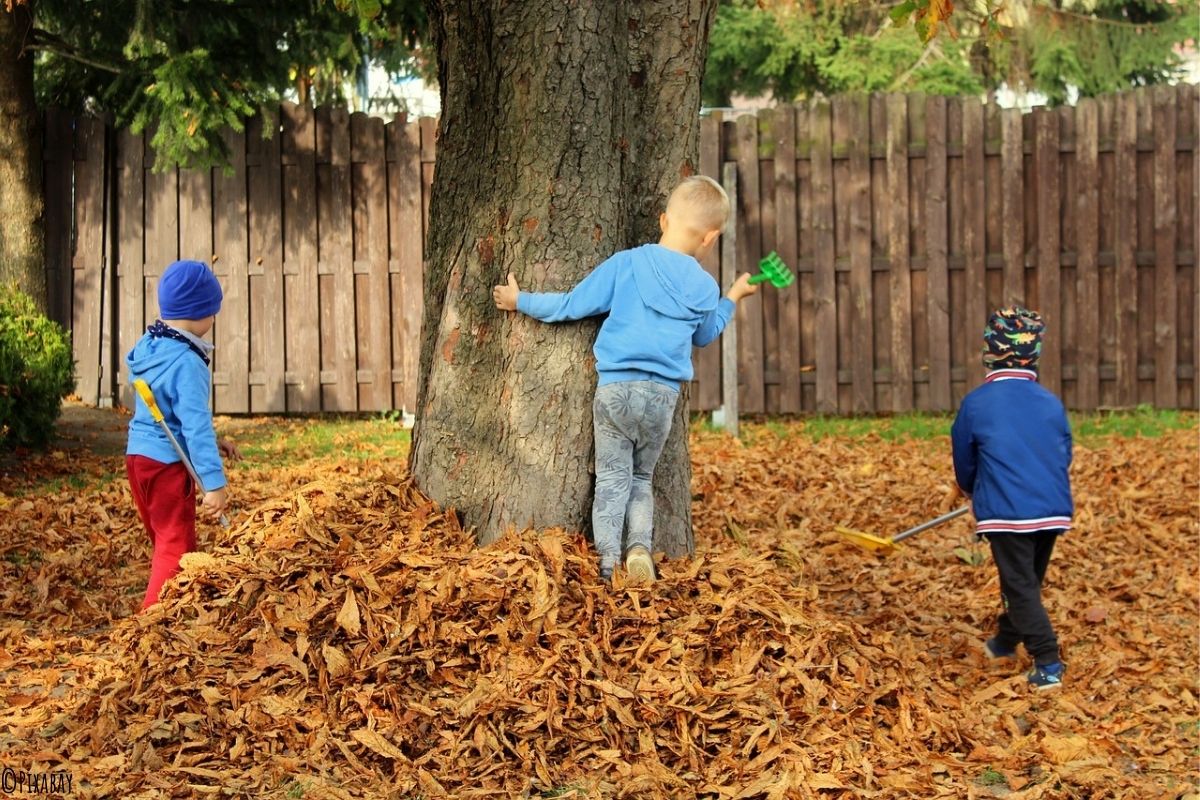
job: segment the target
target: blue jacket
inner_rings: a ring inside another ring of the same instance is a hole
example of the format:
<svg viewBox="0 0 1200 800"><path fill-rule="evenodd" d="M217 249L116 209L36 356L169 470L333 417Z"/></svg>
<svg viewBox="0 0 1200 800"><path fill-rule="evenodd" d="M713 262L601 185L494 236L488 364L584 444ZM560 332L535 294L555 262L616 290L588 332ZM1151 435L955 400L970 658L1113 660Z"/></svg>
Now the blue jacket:
<svg viewBox="0 0 1200 800"><path fill-rule="evenodd" d="M126 357L131 381L139 377L148 383L167 424L192 463L205 493L225 487L226 482L209 405L211 382L209 370L202 358L183 341L145 334ZM174 463L180 460L165 434L140 399L135 402L135 412L128 429L127 454L145 456L161 463Z"/></svg>
<svg viewBox="0 0 1200 800"><path fill-rule="evenodd" d="M1024 369L1001 369L988 373L984 383L965 397L951 429L953 457L957 483L972 500L978 534L1009 533L1029 533L1046 530L1067 530L1071 525L1073 506L1068 470L1072 459L1072 438L1066 413L1058 397L1037 383L1037 373Z"/></svg>
<svg viewBox="0 0 1200 800"><path fill-rule="evenodd" d="M678 390L681 382L693 378L692 345L703 347L719 336L735 310L734 302L721 297L717 283L694 258L653 243L632 249L618 252L597 267L571 291L564 293L519 293L517 310L545 322L576 320L607 313L593 348L600 385L621 381L650 380Z"/></svg>

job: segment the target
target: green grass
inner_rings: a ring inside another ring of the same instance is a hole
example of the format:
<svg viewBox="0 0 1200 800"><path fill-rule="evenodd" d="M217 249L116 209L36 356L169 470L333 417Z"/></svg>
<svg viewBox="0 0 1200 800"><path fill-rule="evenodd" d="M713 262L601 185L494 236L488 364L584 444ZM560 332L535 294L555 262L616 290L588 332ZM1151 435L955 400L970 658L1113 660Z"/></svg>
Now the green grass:
<svg viewBox="0 0 1200 800"><path fill-rule="evenodd" d="M984 786L994 786L1007 785L1007 780L1004 775L989 766L982 772L977 780L978 783Z"/></svg>
<svg viewBox="0 0 1200 800"><path fill-rule="evenodd" d="M832 436L856 438L874 434L885 440L926 439L949 435L953 419L950 415L928 413L924 414L908 414L885 417L835 417L819 416L803 420L803 430L811 439L818 440Z"/></svg>
<svg viewBox="0 0 1200 800"><path fill-rule="evenodd" d="M857 439L875 435L886 441L914 439L923 440L949 436L954 416L942 413L913 413L899 415L872 417L859 416L854 417L814 416L791 418L765 418L760 421L742 421L741 437L750 444L765 435L781 439L803 436L816 441L830 437ZM1197 428L1198 418L1194 411L1159 410L1143 405L1131 410L1091 412L1071 412L1069 416L1075 441L1087 444L1096 444L1108 437L1159 437L1171 431ZM712 425L710 414L696 416L692 431L702 433L720 433L722 429Z"/></svg>
<svg viewBox="0 0 1200 800"><path fill-rule="evenodd" d="M1141 405L1132 410L1070 414L1075 437L1082 439L1111 436L1157 438L1168 432L1197 427L1197 413L1174 410L1157 410L1147 405Z"/></svg>
<svg viewBox="0 0 1200 800"><path fill-rule="evenodd" d="M406 459L411 442L411 434L396 418L385 415L369 418L338 415L323 415L309 418L280 418L254 424L239 424L240 420L230 422L225 430L218 426L220 432L236 441L245 458L236 468L246 468L295 464L302 461L347 458L363 460Z"/></svg>
<svg viewBox="0 0 1200 800"><path fill-rule="evenodd" d="M10 486L6 490L14 497L21 497L55 495L68 491L75 494L85 494L110 485L115 481L123 479L124 475L123 471L110 470L93 474L85 472L31 480L27 483Z"/></svg>

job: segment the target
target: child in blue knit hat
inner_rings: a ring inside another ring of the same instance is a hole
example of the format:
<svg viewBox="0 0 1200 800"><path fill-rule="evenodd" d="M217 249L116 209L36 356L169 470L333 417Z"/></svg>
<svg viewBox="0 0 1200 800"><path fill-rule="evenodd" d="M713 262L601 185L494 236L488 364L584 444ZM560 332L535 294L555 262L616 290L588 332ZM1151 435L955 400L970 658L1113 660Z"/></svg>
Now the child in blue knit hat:
<svg viewBox="0 0 1200 800"><path fill-rule="evenodd" d="M1023 644L1035 663L1026 678L1037 691L1060 687L1065 671L1056 634L1042 602L1041 589L1057 537L1072 525L1073 503L1068 471L1072 458L1072 438L1068 419L1060 399L1037 383L1044 324L1039 314L1017 306L992 313L984 334L983 363L989 371L983 384L965 397L952 427L953 460L958 485L971 500L978 535L988 540L999 575L1003 606L996 635L983 645L991 659L1014 657L1018 644Z"/></svg>
<svg viewBox="0 0 1200 800"><path fill-rule="evenodd" d="M219 283L207 265L198 261L175 261L165 270L158 283L159 317L126 357L130 383L140 378L149 385L170 430L188 456L202 485L201 515L212 522L220 518L227 504L226 483L221 456L240 461L241 454L233 444L216 438L209 401L211 392L209 367L213 346L202 338L210 332L224 296ZM127 474L132 493L153 548L152 566L142 609L157 602L162 584L178 571L181 556L196 549L196 488L171 443L145 405L138 402L129 427L126 460Z"/></svg>

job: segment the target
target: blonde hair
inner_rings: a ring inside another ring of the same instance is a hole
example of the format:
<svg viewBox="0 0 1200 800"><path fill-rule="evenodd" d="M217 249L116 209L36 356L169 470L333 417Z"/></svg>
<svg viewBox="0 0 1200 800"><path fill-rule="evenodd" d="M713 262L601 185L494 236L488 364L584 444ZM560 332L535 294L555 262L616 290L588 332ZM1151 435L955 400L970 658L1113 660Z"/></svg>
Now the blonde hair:
<svg viewBox="0 0 1200 800"><path fill-rule="evenodd" d="M667 214L673 217L678 217L697 233L703 235L713 230L722 231L730 213L730 201L725 191L718 182L707 176L694 175L686 178L677 185L668 199Z"/></svg>

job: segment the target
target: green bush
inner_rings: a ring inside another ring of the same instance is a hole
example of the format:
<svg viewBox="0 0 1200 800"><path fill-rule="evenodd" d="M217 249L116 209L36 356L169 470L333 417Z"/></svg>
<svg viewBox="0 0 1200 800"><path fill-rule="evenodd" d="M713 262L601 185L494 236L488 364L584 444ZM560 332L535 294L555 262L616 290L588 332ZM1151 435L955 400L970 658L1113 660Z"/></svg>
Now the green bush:
<svg viewBox="0 0 1200 800"><path fill-rule="evenodd" d="M69 333L39 312L30 297L9 286L0 285L0 445L9 448L26 445L43 447L51 440L55 421L60 413L62 398L74 389L74 366Z"/></svg>

